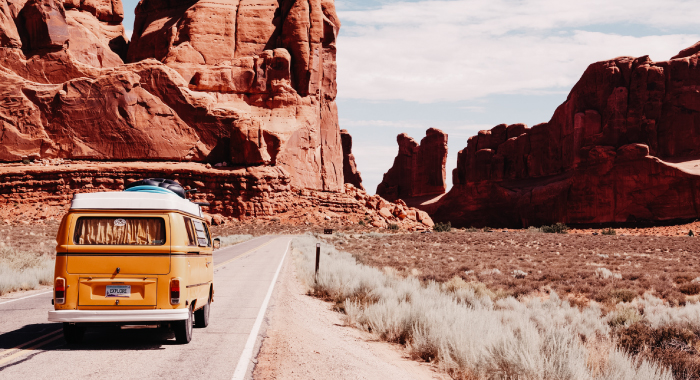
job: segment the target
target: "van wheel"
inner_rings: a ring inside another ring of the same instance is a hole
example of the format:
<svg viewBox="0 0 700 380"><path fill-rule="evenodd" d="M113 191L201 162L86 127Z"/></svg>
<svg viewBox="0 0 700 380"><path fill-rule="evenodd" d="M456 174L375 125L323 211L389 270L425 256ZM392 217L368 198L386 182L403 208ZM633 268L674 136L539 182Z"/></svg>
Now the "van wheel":
<svg viewBox="0 0 700 380"><path fill-rule="evenodd" d="M192 309L188 309L188 318L185 320L175 321L173 325L176 338L176 342L182 344L186 344L190 342L192 338L193 322L194 316L191 310Z"/></svg>
<svg viewBox="0 0 700 380"><path fill-rule="evenodd" d="M207 303L201 308L195 312L195 326L198 328L205 328L209 325L210 305L210 299L208 299Z"/></svg>
<svg viewBox="0 0 700 380"><path fill-rule="evenodd" d="M63 324L63 332L64 338L68 344L77 344L82 343L85 331L85 326L76 325L65 322Z"/></svg>

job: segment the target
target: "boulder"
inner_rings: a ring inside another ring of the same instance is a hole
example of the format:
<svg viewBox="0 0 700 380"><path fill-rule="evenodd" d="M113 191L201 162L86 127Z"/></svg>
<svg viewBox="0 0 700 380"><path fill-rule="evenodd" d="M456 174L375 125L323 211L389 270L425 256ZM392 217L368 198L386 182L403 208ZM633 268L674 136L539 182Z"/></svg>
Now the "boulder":
<svg viewBox="0 0 700 380"><path fill-rule="evenodd" d="M700 155L700 96L697 89L700 84L699 50L696 45L682 52L671 61L653 62L646 56L637 58L623 57L590 65L570 93L566 101L558 107L550 121L528 129L521 124L497 126L470 138L466 147L458 155L457 167L453 172L453 187L438 203L437 209L432 215L437 222L449 222L458 227L525 227L556 223L579 224L674 220L700 217L700 172L696 158Z"/></svg>

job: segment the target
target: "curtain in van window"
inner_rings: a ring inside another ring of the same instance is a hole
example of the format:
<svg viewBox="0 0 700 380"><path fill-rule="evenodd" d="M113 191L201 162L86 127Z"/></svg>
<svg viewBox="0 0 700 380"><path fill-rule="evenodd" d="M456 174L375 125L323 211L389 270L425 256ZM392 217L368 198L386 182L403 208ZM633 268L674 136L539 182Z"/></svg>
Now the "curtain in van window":
<svg viewBox="0 0 700 380"><path fill-rule="evenodd" d="M210 246L209 236L208 235L205 229L204 223L198 220L193 220L199 246Z"/></svg>
<svg viewBox="0 0 700 380"><path fill-rule="evenodd" d="M78 219L75 230L75 243L79 245L163 245L165 242L165 228L163 218L129 218L107 217L82 217Z"/></svg>

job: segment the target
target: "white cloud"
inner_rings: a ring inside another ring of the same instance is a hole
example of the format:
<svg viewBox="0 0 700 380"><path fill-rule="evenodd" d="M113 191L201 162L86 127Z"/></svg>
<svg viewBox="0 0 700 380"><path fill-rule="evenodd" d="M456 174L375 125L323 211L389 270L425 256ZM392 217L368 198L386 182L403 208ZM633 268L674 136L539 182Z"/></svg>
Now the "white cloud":
<svg viewBox="0 0 700 380"><path fill-rule="evenodd" d="M367 120L345 119L341 118L339 121L341 126L344 128L349 127L372 127L397 128L402 130L407 129L427 129L425 123L415 122L409 122L397 120L398 121L378 120Z"/></svg>
<svg viewBox="0 0 700 380"><path fill-rule="evenodd" d="M127 29L125 29L125 33L128 39L131 40L133 32L133 30Z"/></svg>
<svg viewBox="0 0 700 380"><path fill-rule="evenodd" d="M529 0L456 0L389 3L375 10L339 12L344 25L338 42L339 94L344 97L379 100L394 99L423 102L467 100L494 94L511 94L568 89L573 85L590 63L623 55L639 56L649 54L652 59L664 60L700 40L700 35L683 31L694 30L700 15L700 9L694 1L669 0L662 2L645 0L593 1ZM610 32L610 25L649 30L658 35L631 36ZM591 31L604 24L607 33ZM672 34L663 30L677 31Z"/></svg>

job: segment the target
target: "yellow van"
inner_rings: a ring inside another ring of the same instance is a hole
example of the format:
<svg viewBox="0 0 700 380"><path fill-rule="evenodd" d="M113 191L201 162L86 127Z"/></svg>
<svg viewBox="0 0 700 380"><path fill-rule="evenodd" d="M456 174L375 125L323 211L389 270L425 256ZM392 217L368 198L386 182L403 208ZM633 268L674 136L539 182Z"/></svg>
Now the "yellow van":
<svg viewBox="0 0 700 380"><path fill-rule="evenodd" d="M87 325L110 324L131 327L142 327L146 325L172 328L178 343L190 343L193 326L205 327L209 324L210 306L214 295L212 250L218 247L218 239L212 242L208 224L203 217L200 205L186 199L184 189L174 182L158 179L148 179L121 192L101 192L75 195L70 210L63 219L58 232L54 288L54 310L48 312L50 322L63 322L64 337L69 344L81 342Z"/></svg>

